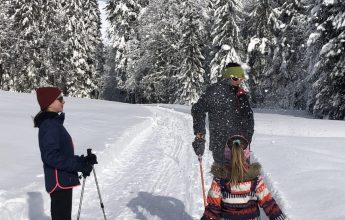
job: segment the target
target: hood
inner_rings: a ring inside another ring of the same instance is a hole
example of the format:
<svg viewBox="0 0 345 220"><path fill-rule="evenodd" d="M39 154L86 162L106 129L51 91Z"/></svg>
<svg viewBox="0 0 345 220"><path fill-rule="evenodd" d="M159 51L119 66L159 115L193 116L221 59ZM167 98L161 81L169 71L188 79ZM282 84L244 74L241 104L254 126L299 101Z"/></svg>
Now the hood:
<svg viewBox="0 0 345 220"><path fill-rule="evenodd" d="M215 178L216 177L223 179L230 180L230 174L229 167L225 165L214 163L211 168L211 174L213 174ZM245 174L244 177L244 181L249 181L254 179L258 176L260 175L261 165L258 163L254 163L250 165L248 170Z"/></svg>
<svg viewBox="0 0 345 220"><path fill-rule="evenodd" d="M35 116L34 121L34 127L40 127L40 126L46 119L55 118L56 118L62 121L63 122L65 117L64 113L59 114L55 112L42 111Z"/></svg>

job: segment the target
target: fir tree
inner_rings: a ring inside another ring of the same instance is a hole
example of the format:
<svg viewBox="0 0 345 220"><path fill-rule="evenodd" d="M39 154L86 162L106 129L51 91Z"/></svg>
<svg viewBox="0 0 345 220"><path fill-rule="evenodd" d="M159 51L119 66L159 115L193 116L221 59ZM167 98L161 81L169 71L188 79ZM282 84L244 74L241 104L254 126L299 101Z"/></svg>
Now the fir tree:
<svg viewBox="0 0 345 220"><path fill-rule="evenodd" d="M144 101L149 102L161 102L166 103L175 101L174 96L178 86L176 77L175 77L179 70L181 61L179 48L178 44L181 37L181 32L177 18L181 18L180 5L178 2L170 0L157 1L153 0L147 7L141 17L140 22L140 46L139 50L135 52L133 60L132 77L129 82L132 89L136 88L136 92L143 95Z"/></svg>
<svg viewBox="0 0 345 220"><path fill-rule="evenodd" d="M25 92L30 92L37 87L51 85L60 87L66 95L72 95L82 97L95 97L97 86L95 82L98 77L94 67L95 53L94 47L100 42L100 35L96 36L86 30L94 24L88 20L90 18L97 19L89 14L91 10L98 10L97 4L91 9L87 7L91 2L83 4L77 0L46 1L38 0L31 1L23 0L13 0L10 5L8 17L14 20L10 24L11 30L16 34L10 34L14 37L7 50L12 52L7 54L8 58L4 64L6 72L6 87L10 90ZM99 18L98 16L98 27L94 27L99 30Z"/></svg>
<svg viewBox="0 0 345 220"><path fill-rule="evenodd" d="M46 54L46 49L44 43L44 36L47 29L45 25L44 20L46 14L44 10L45 4L40 0L26 1L28 0L14 0L11 4L9 11L9 16L13 18L13 25L12 27L16 34L15 44L10 48L13 52L9 62L11 62L10 67L8 74L11 82L9 86L11 90L23 92L31 92L31 90L39 85L41 80L46 80L46 76L45 71L47 67L45 60ZM10 61L15 59L15 63Z"/></svg>
<svg viewBox="0 0 345 220"><path fill-rule="evenodd" d="M180 56L182 59L180 71L177 75L179 88L178 87L177 96L175 102L183 104L188 104L195 103L198 99L205 85L205 81L204 79L206 75L203 66L204 57L202 53L204 42L203 40L206 35L204 24L202 23L203 19L201 20L203 9L199 2L195 2L191 0L187 0L182 3L182 17L181 21L182 37L179 43Z"/></svg>
<svg viewBox="0 0 345 220"><path fill-rule="evenodd" d="M211 63L211 82L216 82L218 77L221 76L223 69L227 63L231 62L235 62L240 63L241 59L241 45L239 35L239 29L238 24L240 16L241 6L240 1L236 0L218 0L215 6L215 21L212 34L214 53L215 55Z"/></svg>
<svg viewBox="0 0 345 220"><path fill-rule="evenodd" d="M308 40L309 60L310 72L309 81L312 85L308 100L308 111L312 112L316 117L342 120L345 119L345 79L344 75L345 71L345 60L344 56L345 50L345 13L345 3L342 1L336 1L332 2L319 0L311 10L312 21L310 27L310 35Z"/></svg>
<svg viewBox="0 0 345 220"><path fill-rule="evenodd" d="M246 12L244 20L244 24L242 27L242 32L244 36L244 40L247 56L247 63L249 67L248 73L249 77L248 81L251 92L251 100L254 106L262 105L264 100L265 90L261 85L265 77L264 71L268 63L268 54L274 43L275 37L275 32L280 23L277 12L273 10L272 4L272 0L253 0L247 2L245 6Z"/></svg>
<svg viewBox="0 0 345 220"><path fill-rule="evenodd" d="M99 87L100 83L100 77L104 71L103 67L104 63L103 49L103 45L101 33L101 29L100 12L98 2L97 0L88 0L84 2L84 24L86 28L86 36L88 48L88 54L87 62L90 67L90 71L92 71L92 78L97 87L92 94L92 96L97 97L100 89Z"/></svg>
<svg viewBox="0 0 345 220"><path fill-rule="evenodd" d="M137 42L138 33L137 29L138 25L138 16L141 8L139 3L146 4L148 3L144 1L139 2L132 0L110 0L106 8L108 16L107 18L110 23L110 28L108 31L110 42L114 50L111 51L115 53L114 58L116 59L113 61L115 64L113 72L108 72L108 78L116 79L114 85L126 91L130 90L127 86L127 81L129 76L127 73L127 69L129 64L128 59L129 53L131 52L129 49L129 45Z"/></svg>
<svg viewBox="0 0 345 220"><path fill-rule="evenodd" d="M10 70L10 59L12 52L9 45L13 45L15 36L15 34L12 29L13 25L13 23L12 19L8 16L7 12L8 12L9 5L8 1L1 1L0 4L0 89L9 90L10 90L11 85Z"/></svg>
<svg viewBox="0 0 345 220"><path fill-rule="evenodd" d="M66 45L64 53L63 62L66 65L64 70L65 74L62 80L64 92L69 95L79 97L97 97L98 91L99 74L96 70L96 62L95 58L96 48L99 46L100 38L96 31L95 35L90 36L90 31L99 29L99 17L97 13L98 8L95 8L97 4L92 4L92 1L85 2L80 0L67 0L63 2L63 8L66 13L67 19L65 26L64 25L65 30L64 37L66 40ZM95 20L89 21L90 17ZM92 27L93 24L97 27Z"/></svg>
<svg viewBox="0 0 345 220"><path fill-rule="evenodd" d="M280 23L278 28L276 28L274 50L272 47L268 59L268 64L266 67L264 80L262 84L266 90L265 99L265 105L272 107L294 108L303 109L305 108L305 87L306 85L303 80L306 76L306 72L303 65L304 61L306 29L307 25L307 19L305 15L306 11L304 6L300 0L290 0L282 2L284 3L275 9L279 14L278 18Z"/></svg>

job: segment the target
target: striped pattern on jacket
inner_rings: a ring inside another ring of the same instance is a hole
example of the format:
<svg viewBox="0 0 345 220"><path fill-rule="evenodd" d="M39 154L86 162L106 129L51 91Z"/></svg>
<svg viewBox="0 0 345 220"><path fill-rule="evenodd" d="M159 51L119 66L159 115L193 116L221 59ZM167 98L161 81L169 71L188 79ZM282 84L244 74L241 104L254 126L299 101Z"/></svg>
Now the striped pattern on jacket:
<svg viewBox="0 0 345 220"><path fill-rule="evenodd" d="M237 185L230 184L229 180L230 174L228 170L224 165L213 164L211 172L214 176L207 198L208 205L206 206L205 211L201 219L202 220L260 220L260 215L259 206L263 208L264 211L270 220L287 220L287 218L281 210L266 186L260 173L261 164L255 163L250 165L249 169L244 178L244 182L242 182Z"/></svg>

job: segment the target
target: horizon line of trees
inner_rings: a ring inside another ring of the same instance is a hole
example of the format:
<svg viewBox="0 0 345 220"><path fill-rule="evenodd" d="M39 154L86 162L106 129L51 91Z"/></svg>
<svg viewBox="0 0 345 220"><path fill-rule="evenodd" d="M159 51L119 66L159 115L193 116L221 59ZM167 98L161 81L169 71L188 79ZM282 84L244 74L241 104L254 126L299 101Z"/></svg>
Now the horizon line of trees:
<svg viewBox="0 0 345 220"><path fill-rule="evenodd" d="M253 107L295 109L306 110L318 118L345 120L345 64L344 60L345 40L345 2L337 0L332 1L322 0L180 0L109 0L105 9L110 26L107 31L109 43L103 46L100 31L100 13L97 0L31 0L2 0L0 4L0 89L13 91L30 92L37 87L45 85L53 85L61 87L65 94L70 96L96 98L133 103L165 103L192 104L196 102L206 86L219 80L225 65L230 62L239 62L246 68L248 79L244 85L249 91Z"/></svg>

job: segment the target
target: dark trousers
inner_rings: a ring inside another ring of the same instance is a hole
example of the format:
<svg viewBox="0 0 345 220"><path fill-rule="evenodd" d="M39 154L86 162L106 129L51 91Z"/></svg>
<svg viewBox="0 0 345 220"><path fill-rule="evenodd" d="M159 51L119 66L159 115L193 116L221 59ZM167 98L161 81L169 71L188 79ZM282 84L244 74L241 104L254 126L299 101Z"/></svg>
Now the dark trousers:
<svg viewBox="0 0 345 220"><path fill-rule="evenodd" d="M72 202L72 189L68 189L64 190L59 190L55 191L50 194L51 200L51 214L52 220L71 220Z"/></svg>

